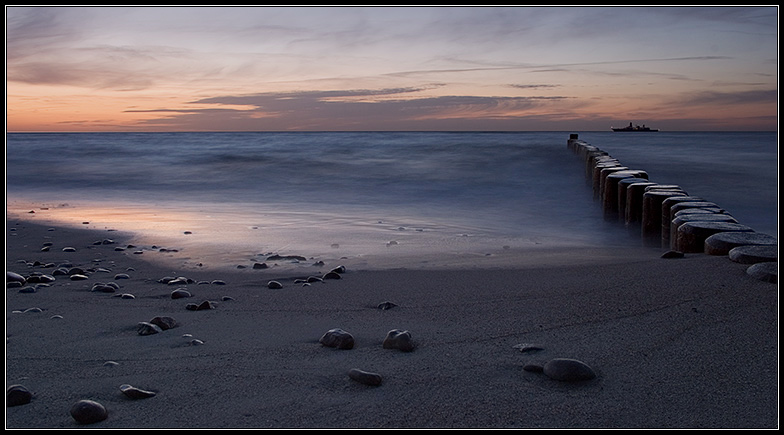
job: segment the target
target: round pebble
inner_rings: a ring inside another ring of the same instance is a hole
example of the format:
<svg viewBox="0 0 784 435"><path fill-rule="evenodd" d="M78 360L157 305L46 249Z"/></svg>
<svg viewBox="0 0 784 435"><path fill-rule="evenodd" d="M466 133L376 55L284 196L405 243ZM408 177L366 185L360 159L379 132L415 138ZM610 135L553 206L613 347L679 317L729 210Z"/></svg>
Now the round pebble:
<svg viewBox="0 0 784 435"><path fill-rule="evenodd" d="M191 297L191 293L186 290L187 289L181 288L179 288L171 292L171 298L174 299L187 298Z"/></svg>
<svg viewBox="0 0 784 435"><path fill-rule="evenodd" d="M21 385L12 385L7 388L6 401L8 407L18 406L30 403L32 399L33 395L27 388Z"/></svg>
<svg viewBox="0 0 784 435"><path fill-rule="evenodd" d="M269 289L282 289L283 287L283 286L280 282L276 281L269 281L267 285Z"/></svg>
<svg viewBox="0 0 784 435"><path fill-rule="evenodd" d="M108 417L108 413L104 406L97 402L90 400L80 400L73 405L70 410L71 415L79 424L93 424L104 420Z"/></svg>
<svg viewBox="0 0 784 435"><path fill-rule="evenodd" d="M156 334L162 332L162 329L158 326L149 322L139 322L137 325L137 333L143 336Z"/></svg>
<svg viewBox="0 0 784 435"><path fill-rule="evenodd" d="M152 319L148 322L159 327L164 331L170 329L177 327L178 325L177 321L173 318L168 316L157 316Z"/></svg>
<svg viewBox="0 0 784 435"><path fill-rule="evenodd" d="M26 283L26 279L21 275L17 273L9 271L7 271L7 283L12 282Z"/></svg>
<svg viewBox="0 0 784 435"><path fill-rule="evenodd" d="M383 349L398 349L405 352L413 351L415 346L410 331L395 329L390 331L389 331L382 344Z"/></svg>
<svg viewBox="0 0 784 435"><path fill-rule="evenodd" d="M543 373L552 379L570 382L589 380L596 377L594 370L586 364L578 360L566 358L557 358L547 362L543 367Z"/></svg>
<svg viewBox="0 0 784 435"><path fill-rule="evenodd" d="M347 350L353 348L354 344L354 337L349 333L339 328L335 328L328 331L318 340L324 346Z"/></svg>
<svg viewBox="0 0 784 435"><path fill-rule="evenodd" d="M360 383L371 386L379 386L382 382L382 378L380 374L370 372L361 370L356 368L352 368L354 369L349 370L348 375L351 379Z"/></svg>
<svg viewBox="0 0 784 435"><path fill-rule="evenodd" d="M92 292L113 293L117 290L115 287L104 283L96 283L92 286L91 290Z"/></svg>

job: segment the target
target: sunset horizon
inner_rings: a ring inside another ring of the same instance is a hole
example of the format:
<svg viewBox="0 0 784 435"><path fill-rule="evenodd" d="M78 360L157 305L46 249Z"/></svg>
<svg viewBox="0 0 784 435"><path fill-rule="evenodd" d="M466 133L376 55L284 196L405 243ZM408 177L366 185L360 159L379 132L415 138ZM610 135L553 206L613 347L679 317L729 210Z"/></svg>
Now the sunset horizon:
<svg viewBox="0 0 784 435"><path fill-rule="evenodd" d="M6 132L391 131L603 131L633 123L669 131L777 131L777 7L585 7L281 7L6 7Z"/></svg>

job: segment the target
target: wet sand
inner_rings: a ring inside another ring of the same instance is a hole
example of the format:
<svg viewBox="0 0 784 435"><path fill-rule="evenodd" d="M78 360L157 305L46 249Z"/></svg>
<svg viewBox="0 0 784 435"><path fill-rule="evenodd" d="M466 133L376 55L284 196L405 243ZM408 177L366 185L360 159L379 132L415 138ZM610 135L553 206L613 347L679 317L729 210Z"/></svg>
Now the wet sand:
<svg viewBox="0 0 784 435"><path fill-rule="evenodd" d="M7 270L27 276L33 272L52 273L54 266L66 262L84 269L87 280L75 281L59 274L51 284L28 294L11 287L6 292L6 386L20 384L34 393L31 403L6 408L6 428L81 428L68 411L81 398L104 404L109 417L88 428L778 428L778 286L747 276L746 267L721 256L688 253L684 258L662 259L658 250L614 247L577 252L516 252L520 259L498 266L347 271L338 279L304 285L294 279L324 274L337 264L299 268L201 270L197 268L180 269L155 260L156 253L114 250L127 245L127 235L115 232L54 227L16 220L7 220ZM592 367L597 377L577 382L558 381L526 368L555 358L574 358ZM349 350L324 347L318 339L333 327L352 333L356 344ZM383 348L382 341L393 328L409 331L417 347L411 352ZM173 317L179 326L151 335L138 335L137 325L158 316ZM376 373L384 380L378 387L361 384L346 374L354 368ZM157 393L154 397L132 400L119 391L124 383ZM90 291L95 282L116 282L121 287L114 294ZM191 278L194 283L175 286L157 282L166 276ZM185 305L212 300L213 309L192 312ZM192 298L171 299L174 288L187 288ZM376 307L386 300L397 305L386 311ZM282 289L267 288L269 280L281 281ZM113 244L93 244L108 238Z"/></svg>

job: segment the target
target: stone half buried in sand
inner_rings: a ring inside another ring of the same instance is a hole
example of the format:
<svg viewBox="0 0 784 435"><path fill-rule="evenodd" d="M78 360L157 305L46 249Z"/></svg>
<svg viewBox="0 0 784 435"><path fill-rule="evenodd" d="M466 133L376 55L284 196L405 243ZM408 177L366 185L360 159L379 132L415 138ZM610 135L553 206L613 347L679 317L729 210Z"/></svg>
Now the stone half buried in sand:
<svg viewBox="0 0 784 435"><path fill-rule="evenodd" d="M382 378L380 374L370 372L362 370L355 368L348 371L348 376L353 380L360 383L371 386L379 386L382 382Z"/></svg>
<svg viewBox="0 0 784 435"><path fill-rule="evenodd" d="M382 344L383 349L397 349L406 352L413 351L415 346L410 332L405 330L394 329L389 331Z"/></svg>
<svg viewBox="0 0 784 435"><path fill-rule="evenodd" d="M137 325L137 331L138 335L146 336L149 335L157 334L163 331L162 328L157 325L153 324L149 322L139 322Z"/></svg>
<svg viewBox="0 0 784 435"><path fill-rule="evenodd" d="M127 397L135 400L153 397L158 393L151 391L144 390L127 384L124 384L119 387L121 392Z"/></svg>
<svg viewBox="0 0 784 435"><path fill-rule="evenodd" d="M328 331L319 339L319 343L327 347L330 347L347 350L352 349L354 345L354 337L349 333L339 328L335 328Z"/></svg>
<svg viewBox="0 0 784 435"><path fill-rule="evenodd" d="M19 283L23 284L26 283L26 278L20 274L14 272L8 271L7 272L7 284L13 282Z"/></svg>
<svg viewBox="0 0 784 435"><path fill-rule="evenodd" d="M554 358L543 365L543 373L552 379L560 381L574 382L590 380L595 378L596 374L592 368L583 362L575 359L565 358Z"/></svg>
<svg viewBox="0 0 784 435"><path fill-rule="evenodd" d="M71 416L80 424L91 424L100 422L108 418L108 413L105 407L101 404L92 400L80 400L71 407L70 412Z"/></svg>
<svg viewBox="0 0 784 435"><path fill-rule="evenodd" d="M25 387L21 385L12 385L7 388L6 399L6 406L9 407L18 406L30 403L32 400L33 394Z"/></svg>
<svg viewBox="0 0 784 435"><path fill-rule="evenodd" d="M148 322L157 326L162 330L166 330L174 328L178 326L177 322L174 318L167 316L157 316L152 319Z"/></svg>

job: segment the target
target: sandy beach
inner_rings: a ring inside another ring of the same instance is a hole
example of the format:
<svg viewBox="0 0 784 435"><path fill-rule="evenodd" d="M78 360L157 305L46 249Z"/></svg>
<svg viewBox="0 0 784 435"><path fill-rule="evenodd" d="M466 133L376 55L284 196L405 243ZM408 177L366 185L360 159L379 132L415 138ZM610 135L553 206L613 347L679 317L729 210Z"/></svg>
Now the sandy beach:
<svg viewBox="0 0 784 435"><path fill-rule="evenodd" d="M295 279L326 274L337 263L296 270L176 270L126 246L127 235L111 231L49 226L11 219L7 223L7 270L26 276L36 271L47 275L64 262L84 270L85 281L62 276L28 294L12 287L6 291L6 386L22 385L34 395L30 403L6 408L6 428L720 428L778 428L778 350L777 285L749 277L744 266L721 256L688 253L684 258L662 259L660 249L610 247L589 252L563 252L538 260L521 252L518 266L436 269L346 270L339 279L303 284ZM556 358L576 359L588 365L596 375L594 379L572 382L556 380L531 369ZM85 426L69 415L70 406L84 398L104 405L108 418ZM356 342L351 350L326 347L318 339L335 327L350 333ZM381 346L389 330L409 330L416 349L408 352ZM172 317L178 326L150 335L139 335L138 325L159 316ZM382 385L365 385L347 376L352 368L381 375ZM156 393L153 397L132 400L121 391L122 384ZM96 282L120 284L115 293L90 291ZM184 276L192 281L183 285L160 283L160 278ZM171 299L174 288L186 288L191 298ZM193 311L187 305L211 301L213 309ZM377 308L385 300L396 304L389 310ZM270 280L280 281L282 289L267 288Z"/></svg>

